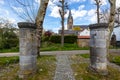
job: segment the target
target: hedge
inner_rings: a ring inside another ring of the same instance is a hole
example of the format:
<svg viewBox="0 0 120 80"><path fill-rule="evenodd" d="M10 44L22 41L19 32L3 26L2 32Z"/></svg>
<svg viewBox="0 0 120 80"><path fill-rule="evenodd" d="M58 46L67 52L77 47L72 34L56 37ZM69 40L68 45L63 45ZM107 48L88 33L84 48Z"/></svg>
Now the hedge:
<svg viewBox="0 0 120 80"><path fill-rule="evenodd" d="M77 39L77 36L73 35L67 35L65 36L64 37L64 43L76 43ZM50 42L55 43L61 43L61 36L59 35L52 35L49 40Z"/></svg>

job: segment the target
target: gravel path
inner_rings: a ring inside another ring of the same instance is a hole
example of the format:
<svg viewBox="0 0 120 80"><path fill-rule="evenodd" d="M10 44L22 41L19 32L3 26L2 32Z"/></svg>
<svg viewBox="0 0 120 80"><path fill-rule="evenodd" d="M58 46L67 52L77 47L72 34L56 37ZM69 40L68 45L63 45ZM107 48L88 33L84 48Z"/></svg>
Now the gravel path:
<svg viewBox="0 0 120 80"><path fill-rule="evenodd" d="M57 65L55 73L54 80L75 80L74 75L73 77L73 72L71 68L69 58L68 60L68 55L57 55L56 59L57 57Z"/></svg>

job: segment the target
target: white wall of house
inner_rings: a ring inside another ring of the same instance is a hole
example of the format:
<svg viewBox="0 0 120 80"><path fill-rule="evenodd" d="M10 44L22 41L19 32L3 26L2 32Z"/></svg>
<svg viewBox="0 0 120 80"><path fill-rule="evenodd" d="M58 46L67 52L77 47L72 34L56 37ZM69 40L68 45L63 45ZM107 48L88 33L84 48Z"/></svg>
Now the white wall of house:
<svg viewBox="0 0 120 80"><path fill-rule="evenodd" d="M81 36L90 36L90 30L88 29L84 29L81 33L80 31L78 35Z"/></svg>
<svg viewBox="0 0 120 80"><path fill-rule="evenodd" d="M116 40L119 41L120 41L120 27L116 27L118 28L114 28L113 32L116 36Z"/></svg>

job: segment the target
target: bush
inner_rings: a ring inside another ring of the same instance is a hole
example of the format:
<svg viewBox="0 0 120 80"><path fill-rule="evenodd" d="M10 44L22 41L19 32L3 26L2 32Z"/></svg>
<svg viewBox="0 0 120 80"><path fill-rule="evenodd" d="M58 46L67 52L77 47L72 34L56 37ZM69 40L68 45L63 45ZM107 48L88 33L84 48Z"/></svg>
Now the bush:
<svg viewBox="0 0 120 80"><path fill-rule="evenodd" d="M46 36L43 36L42 38L42 42L49 42L50 37Z"/></svg>
<svg viewBox="0 0 120 80"><path fill-rule="evenodd" d="M57 35L52 35L50 38L50 42L55 43L60 43L61 41L61 36Z"/></svg>
<svg viewBox="0 0 120 80"><path fill-rule="evenodd" d="M64 43L76 43L77 39L77 36L73 35L67 35L65 36L64 37ZM54 35L50 37L50 42L57 43L61 43L61 36L59 35Z"/></svg>
<svg viewBox="0 0 120 80"><path fill-rule="evenodd" d="M12 49L10 48L18 46L19 40L17 36L14 32L14 31L8 28L5 29L3 28L0 29L4 31L1 31L0 40L0 49Z"/></svg>
<svg viewBox="0 0 120 80"><path fill-rule="evenodd" d="M64 37L64 43L76 43L77 41L77 36L73 35L68 35Z"/></svg>

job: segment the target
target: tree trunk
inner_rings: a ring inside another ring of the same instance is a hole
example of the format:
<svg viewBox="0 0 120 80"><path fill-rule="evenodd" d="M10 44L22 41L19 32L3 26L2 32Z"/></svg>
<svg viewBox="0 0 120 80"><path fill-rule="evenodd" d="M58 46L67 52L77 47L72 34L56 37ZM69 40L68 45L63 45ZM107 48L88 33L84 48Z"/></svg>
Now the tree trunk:
<svg viewBox="0 0 120 80"><path fill-rule="evenodd" d="M65 16L64 11L64 0L62 0L62 10L61 17L62 21L61 22L62 26L61 39L61 45L63 48L64 44L64 14Z"/></svg>
<svg viewBox="0 0 120 80"><path fill-rule="evenodd" d="M109 48L111 35L113 31L115 19L115 14L116 4L116 0L109 0L110 6L110 14L109 18L108 27L109 32L107 46L107 51L109 57Z"/></svg>
<svg viewBox="0 0 120 80"><path fill-rule="evenodd" d="M62 19L62 27L61 38L61 45L63 48L64 44L64 19Z"/></svg>
<svg viewBox="0 0 120 80"><path fill-rule="evenodd" d="M37 33L37 44L38 42L37 47L37 52L38 56L40 56L40 52L41 42L42 33L43 27L43 23L46 12L47 7L49 0L39 0L41 1L39 9L37 15L36 19Z"/></svg>
<svg viewBox="0 0 120 80"><path fill-rule="evenodd" d="M116 4L116 0L109 0L110 6L110 12L109 23L108 27L110 31L110 36L112 32L114 27L115 18L115 14Z"/></svg>
<svg viewBox="0 0 120 80"><path fill-rule="evenodd" d="M99 12L100 6L100 2L102 1L98 0L95 0L96 4L95 4L97 7L97 22L99 25L100 21L100 16L99 18L100 14Z"/></svg>

